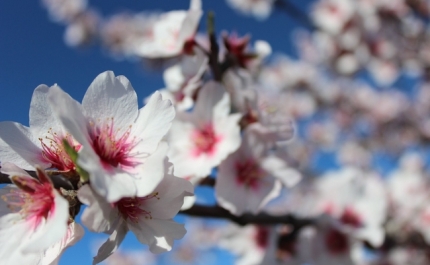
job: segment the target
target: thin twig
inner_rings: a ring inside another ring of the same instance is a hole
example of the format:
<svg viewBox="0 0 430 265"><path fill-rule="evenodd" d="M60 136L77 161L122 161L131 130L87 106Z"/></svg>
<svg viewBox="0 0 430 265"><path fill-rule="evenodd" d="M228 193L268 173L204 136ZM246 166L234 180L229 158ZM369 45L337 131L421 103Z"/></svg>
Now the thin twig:
<svg viewBox="0 0 430 265"><path fill-rule="evenodd" d="M315 220L311 219L298 219L292 215L288 215L274 216L264 213L256 215L248 214L244 214L240 216L235 216L225 209L218 206L211 206L197 205L197 204L187 210L179 212L186 215L207 218L217 218L230 220L242 226L249 224L267 225L282 224L287 224L291 225L295 227L301 227L313 224Z"/></svg>

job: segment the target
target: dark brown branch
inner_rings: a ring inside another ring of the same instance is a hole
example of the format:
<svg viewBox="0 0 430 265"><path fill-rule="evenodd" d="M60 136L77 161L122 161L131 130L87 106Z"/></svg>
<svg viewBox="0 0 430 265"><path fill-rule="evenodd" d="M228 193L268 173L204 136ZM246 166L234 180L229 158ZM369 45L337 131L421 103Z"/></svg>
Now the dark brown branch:
<svg viewBox="0 0 430 265"><path fill-rule="evenodd" d="M301 227L313 224L315 220L311 219L299 219L291 215L274 216L264 213L256 215L249 214L245 214L241 216L236 216L232 214L225 209L218 206L211 206L197 205L197 204L187 210L179 212L186 215L207 218L217 218L230 220L242 226L249 224L265 225L284 224L292 225L294 227Z"/></svg>
<svg viewBox="0 0 430 265"><path fill-rule="evenodd" d="M216 36L215 27L214 17L214 13L209 11L207 23L208 25L208 32L210 43L209 65L211 69L213 75L213 79L218 82L222 80L222 75L219 62L218 60L219 52L219 48Z"/></svg>
<svg viewBox="0 0 430 265"><path fill-rule="evenodd" d="M216 182L215 178L207 177L203 178L199 183L200 186L205 186L214 187Z"/></svg>

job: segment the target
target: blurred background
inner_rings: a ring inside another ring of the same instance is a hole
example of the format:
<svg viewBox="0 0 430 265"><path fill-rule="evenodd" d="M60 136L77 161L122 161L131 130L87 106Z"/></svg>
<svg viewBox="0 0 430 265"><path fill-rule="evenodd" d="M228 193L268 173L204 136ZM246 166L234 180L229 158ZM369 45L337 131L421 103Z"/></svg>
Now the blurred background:
<svg viewBox="0 0 430 265"><path fill-rule="evenodd" d="M252 44L256 40L264 40L270 44L272 52L259 74L259 84L274 91L282 91L281 103L296 125L296 136L285 152L290 164L304 175L315 177L336 169L351 166L374 172L385 179L402 170L419 175L418 185L428 189L428 145L430 138L430 87L428 83L430 75L429 8L430 2L425 0L286 0L282 1L270 0L249 1L243 0L214 1L202 0L204 14L198 30L205 38L207 11L215 12L215 26L218 34L224 31L242 36L250 34ZM0 4L0 121L11 120L28 126L28 111L32 92L39 84L58 85L75 99L80 100L91 82L101 72L111 70L128 78L137 92L142 106L144 98L156 90L164 88L163 70L171 62L150 60L141 58L128 49L124 39L135 33L121 32L133 26L138 32L149 21L138 17L175 10L188 10L188 0L167 1L129 0L116 1L98 0L62 0L24 1L2 0ZM224 226L227 222L215 220L202 220L179 215L176 220L186 223L188 232L186 238L176 243L174 251L156 256L151 254L130 233L118 253L104 264L234 264L234 255L216 246L216 228ZM60 264L90 264L98 246L107 237L86 232L85 237L73 247L67 250L61 259ZM202 187L196 190L199 203L216 204L211 189ZM428 224L414 229L425 235L429 228ZM428 214L420 205L418 213ZM411 199L405 195L401 200Z"/></svg>

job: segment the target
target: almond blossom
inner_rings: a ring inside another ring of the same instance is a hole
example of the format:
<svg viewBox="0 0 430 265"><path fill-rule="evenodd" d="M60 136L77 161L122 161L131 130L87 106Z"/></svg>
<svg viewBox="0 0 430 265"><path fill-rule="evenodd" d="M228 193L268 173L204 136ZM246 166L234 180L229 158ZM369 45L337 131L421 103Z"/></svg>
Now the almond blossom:
<svg viewBox="0 0 430 265"><path fill-rule="evenodd" d="M256 265L261 264L267 249L273 247L270 245L274 245L275 237L274 229L266 226L260 226L248 225L244 227L239 227L235 225L229 225L221 230L219 242L220 247L229 250L238 257L235 263L237 265Z"/></svg>
<svg viewBox="0 0 430 265"><path fill-rule="evenodd" d="M353 265L358 264L363 260L362 247L362 242L359 241L350 236L335 225L330 218L322 218L316 227L308 227L301 230L298 239L296 250L296 256L302 262L301 264L330 265Z"/></svg>
<svg viewBox="0 0 430 265"><path fill-rule="evenodd" d="M163 160L167 152L167 144L159 141L167 132L174 115L174 109L170 101L162 99L159 91L153 94L144 108L138 109L137 96L129 81L123 76L116 77L112 72L104 72L95 79L88 89L81 105L58 87L50 91L49 99L53 110L68 130L82 145L77 163L88 172L92 188L100 195L104 197L110 202L114 202L123 197L142 197L151 193L164 176Z"/></svg>
<svg viewBox="0 0 430 265"><path fill-rule="evenodd" d="M203 86L199 92L195 106L192 112L182 112L178 114L172 126L169 136L169 145L170 143L169 157L175 166L175 174L180 177L203 177L209 175L213 167L217 166L225 158L239 147L241 141L239 124L240 114L230 114L230 99L223 86L215 82L208 82Z"/></svg>
<svg viewBox="0 0 430 265"><path fill-rule="evenodd" d="M55 116L48 103L48 92L58 86L49 87L45 85L40 85L34 90L30 105L29 118L29 127L20 124L15 122L6 121L0 122L0 161L13 163L22 168L29 170L34 169L34 165L38 165L44 168L54 168L63 171L67 171L74 170L75 166L63 147L63 141L67 140L71 146L78 150L80 149L80 145L75 141L71 135L64 130L62 124Z"/></svg>
<svg viewBox="0 0 430 265"><path fill-rule="evenodd" d="M271 14L273 3L274 5L275 0L227 0L227 3L232 7L245 14L254 16L259 19L265 19Z"/></svg>
<svg viewBox="0 0 430 265"><path fill-rule="evenodd" d="M42 169L37 168L37 173L38 179L33 178L24 171L13 164L6 163L2 165L2 172L9 175L12 181L16 186L10 185L0 190L2 194L1 199L3 200L0 221L0 242L2 242L2 247L0 250L0 257L4 265L26 264L36 264L43 252L47 251L67 234L67 225L69 217L69 205L66 199L61 196L55 189L51 181Z"/></svg>
<svg viewBox="0 0 430 265"><path fill-rule="evenodd" d="M75 222L71 222L68 226L67 232L65 236L59 241L46 250L43 253L38 264L43 265L57 265L62 254L68 247L72 246L84 236L84 230L82 226Z"/></svg>
<svg viewBox="0 0 430 265"><path fill-rule="evenodd" d="M82 216L82 222L92 231L109 233L110 237L100 248L97 255L94 259L94 264L101 262L113 253L121 243L129 230L134 233L137 238L141 243L149 245L150 251L156 253L171 250L174 239L180 239L185 235L186 231L183 225L175 222L172 219L179 211L183 203L185 196L193 195L193 187L190 182L172 175L168 173L150 195L139 197L124 197L117 201L110 203L96 193L89 185L85 185L78 190L78 197L84 204L88 205ZM171 164L166 164L166 167L171 167L167 171L172 172Z"/></svg>
<svg viewBox="0 0 430 265"><path fill-rule="evenodd" d="M204 53L199 49L195 49L194 55L184 55L179 63L168 68L164 72L163 77L166 88L160 91L164 98L170 99L178 110L184 111L192 107L194 103L194 97L197 92L197 89L202 86L202 77L208 66L208 59Z"/></svg>
<svg viewBox="0 0 430 265"><path fill-rule="evenodd" d="M297 174L291 174L291 172L284 162L278 157L274 155L269 155L267 146L261 136L251 129L246 130L242 144L238 150L226 158L219 166L217 179L215 187L215 192L218 203L224 208L236 215L240 215L245 212L258 213L270 200L279 196L281 189L281 180L290 187L297 183L300 179Z"/></svg>
<svg viewBox="0 0 430 265"><path fill-rule="evenodd" d="M384 233L383 224L387 214L388 206L385 190L381 180L376 174L368 173L352 168L345 168L337 172L331 172L320 178L316 183L317 191L320 197L318 204L320 209L324 213L336 218L339 222L338 226L344 231L356 238L367 241L376 247L382 245L384 238Z"/></svg>
<svg viewBox="0 0 430 265"><path fill-rule="evenodd" d="M201 17L203 13L201 9L201 0L191 0L189 11L173 11L162 14L154 23L152 27L152 34L143 39L135 48L136 55L146 58L163 58L177 56L181 54L184 48L184 45L188 42L193 42L196 31Z"/></svg>

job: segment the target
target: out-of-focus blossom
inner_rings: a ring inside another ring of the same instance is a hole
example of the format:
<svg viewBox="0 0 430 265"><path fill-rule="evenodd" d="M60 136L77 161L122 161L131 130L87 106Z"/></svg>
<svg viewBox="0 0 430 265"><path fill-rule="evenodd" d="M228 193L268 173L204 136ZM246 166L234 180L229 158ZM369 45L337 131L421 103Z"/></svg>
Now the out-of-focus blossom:
<svg viewBox="0 0 430 265"><path fill-rule="evenodd" d="M60 22L66 23L72 21L87 8L87 0L42 0L42 2L48 10L50 15L53 20Z"/></svg>
<svg viewBox="0 0 430 265"><path fill-rule="evenodd" d="M161 14L153 24L152 26L151 33L144 38L135 48L136 55L146 58L161 58L177 56L181 54L186 43L194 41L194 36L196 33L200 19L203 13L201 9L201 0L191 0L190 5L190 9L187 11L172 11L167 13Z"/></svg>
<svg viewBox="0 0 430 265"><path fill-rule="evenodd" d="M319 211L327 214L337 219L340 223L345 232L354 237L362 240L366 240L371 244L375 246L379 246L383 243L384 237L384 233L383 224L387 214L388 204L384 187L382 180L376 175L351 168L346 168L338 172L329 173L321 177L316 183L317 191L320 195L319 203Z"/></svg>
<svg viewBox="0 0 430 265"><path fill-rule="evenodd" d="M259 19L265 19L271 14L273 6L275 0L227 0L227 3L233 8L237 10L242 13L253 16Z"/></svg>
<svg viewBox="0 0 430 265"><path fill-rule="evenodd" d="M297 183L299 179L297 174L291 174L283 160L274 155L269 155L268 146L264 143L264 139L258 136L255 131L250 128L245 132L241 147L235 152L226 158L219 166L215 190L217 200L220 205L236 215L240 215L246 212L257 213L271 200L279 195L281 187L281 182L290 187Z"/></svg>
<svg viewBox="0 0 430 265"><path fill-rule="evenodd" d="M195 49L195 54L187 56L188 55L183 56L180 63L170 67L165 70L163 77L166 87L166 88L160 91L164 98L170 99L179 111L184 111L192 107L194 103L194 98L197 92L197 90L202 84L202 76L207 69L208 59L204 53L200 49Z"/></svg>
<svg viewBox="0 0 430 265"><path fill-rule="evenodd" d="M236 265L260 265L267 250L270 246L275 244L275 228L263 226L248 225L244 227L239 227L235 225L231 225L221 228L219 243L220 247L230 251L237 256Z"/></svg>
<svg viewBox="0 0 430 265"><path fill-rule="evenodd" d="M72 46L70 47L82 46L91 42L97 33L98 28L99 18L97 14L93 12L86 12L81 14L77 20L67 26L66 30L64 34L64 39L67 45Z"/></svg>
<svg viewBox="0 0 430 265"><path fill-rule="evenodd" d="M354 13L355 5L354 1L350 0L323 0L316 3L312 15L316 25L333 34L338 34L342 30L343 30L342 26L346 24L352 17Z"/></svg>
<svg viewBox="0 0 430 265"><path fill-rule="evenodd" d="M180 177L187 177L191 176L204 177L210 174L212 168L216 166L231 153L235 151L240 145L241 140L240 135L240 129L238 124L241 114L230 114L230 99L223 86L215 82L208 82L200 89L195 106L192 112L179 112L173 124L169 136L169 145L170 143L169 157L175 166L175 174Z"/></svg>
<svg viewBox="0 0 430 265"><path fill-rule="evenodd" d="M362 243L335 226L329 218L323 218L316 227L307 227L301 230L296 245L296 259L300 260L303 264L334 265L356 265L363 260L362 249Z"/></svg>

